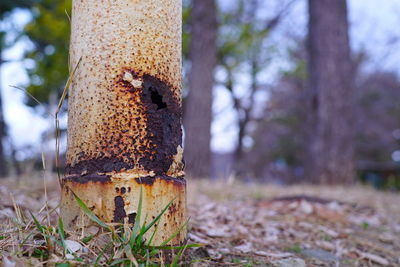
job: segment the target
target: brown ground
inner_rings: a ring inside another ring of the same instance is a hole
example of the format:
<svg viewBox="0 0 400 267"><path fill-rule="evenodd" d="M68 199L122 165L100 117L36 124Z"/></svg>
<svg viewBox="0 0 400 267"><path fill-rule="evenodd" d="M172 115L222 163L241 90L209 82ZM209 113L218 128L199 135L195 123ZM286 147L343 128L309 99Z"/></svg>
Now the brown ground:
<svg viewBox="0 0 400 267"><path fill-rule="evenodd" d="M223 182L199 181L188 181L188 202L190 221L189 237L192 242L205 244L200 248L189 250L194 265L207 266L382 266L400 266L400 193L379 192L369 188L358 186L349 188L320 186L298 186L282 187L254 184L245 184L234 181ZM22 266L16 256L15 240L18 235L10 232L12 220L29 210L37 213L45 204L47 195L49 210L58 206L58 181L48 181L45 192L42 177L26 177L16 183L14 179L0 180L0 265L9 266ZM55 224L57 217L54 215L48 219Z"/></svg>

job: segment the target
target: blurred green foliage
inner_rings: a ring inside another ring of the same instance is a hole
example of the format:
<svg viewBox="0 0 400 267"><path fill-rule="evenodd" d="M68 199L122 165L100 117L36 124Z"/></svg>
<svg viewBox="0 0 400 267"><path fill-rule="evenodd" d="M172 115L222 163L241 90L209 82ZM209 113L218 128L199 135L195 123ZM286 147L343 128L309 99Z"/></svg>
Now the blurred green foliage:
<svg viewBox="0 0 400 267"><path fill-rule="evenodd" d="M1 0L0 3L0 21L4 19L7 15L8 14L16 8L27 8L31 7L34 3L36 1L32 0ZM0 30L0 51L2 51L6 46L5 40L6 32ZM2 63L1 61L0 64Z"/></svg>
<svg viewBox="0 0 400 267"><path fill-rule="evenodd" d="M191 29L190 25L191 15L191 8L190 1L186 0L184 0L183 3L182 17L183 21L182 30L182 50L183 60L188 60L189 58L190 43L191 37Z"/></svg>
<svg viewBox="0 0 400 267"><path fill-rule="evenodd" d="M26 54L26 58L34 60L34 66L26 69L30 79L30 83L27 88L28 92L43 103L48 103L50 94L54 93L59 97L63 90L64 85L68 76L68 54L70 27L69 15L71 11L72 0L61 0L57 1L51 0L42 0L34 5L32 9L33 18L30 23L25 26L25 33L35 47ZM30 98L27 98L27 104L33 106L38 104Z"/></svg>
<svg viewBox="0 0 400 267"><path fill-rule="evenodd" d="M0 3L0 19L3 19L3 16L14 9L15 8L26 8L31 7L33 3L37 1L33 0L1 0Z"/></svg>
<svg viewBox="0 0 400 267"><path fill-rule="evenodd" d="M270 30L270 28L265 26L265 22L254 19L250 21L246 17L254 16L254 14L248 14L244 8L244 1L240 1L236 9L232 12L220 12L220 21L217 48L217 63L228 71L232 71L244 63L255 58L258 60L265 59L263 51L263 45Z"/></svg>

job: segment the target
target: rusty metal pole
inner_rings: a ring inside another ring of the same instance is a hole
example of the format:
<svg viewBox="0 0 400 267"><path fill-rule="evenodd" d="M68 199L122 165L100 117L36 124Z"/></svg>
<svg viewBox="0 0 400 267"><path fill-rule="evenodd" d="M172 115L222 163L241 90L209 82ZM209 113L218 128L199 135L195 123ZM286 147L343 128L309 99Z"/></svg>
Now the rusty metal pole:
<svg viewBox="0 0 400 267"><path fill-rule="evenodd" d="M184 179L182 154L181 103L181 0L126 0L110 1L88 0L73 0L71 41L70 48L70 66L76 66L81 61L75 74L69 94L68 135L68 145L66 174L62 181L61 214L65 224L71 228L81 228L87 221L73 198L72 190L105 222L124 222L133 223L136 217L140 188L143 187L143 211L149 222L175 197L174 202L160 221L154 241L158 245L186 221L186 183ZM185 233L181 233L171 243L179 243L185 239Z"/></svg>

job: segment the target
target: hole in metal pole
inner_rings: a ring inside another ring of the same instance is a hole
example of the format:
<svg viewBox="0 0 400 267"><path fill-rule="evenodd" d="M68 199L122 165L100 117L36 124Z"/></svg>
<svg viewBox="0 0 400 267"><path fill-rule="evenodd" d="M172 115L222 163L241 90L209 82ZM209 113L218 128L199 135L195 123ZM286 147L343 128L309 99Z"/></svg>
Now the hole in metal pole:
<svg viewBox="0 0 400 267"><path fill-rule="evenodd" d="M128 214L128 222L132 224L136 223L135 222L136 214L136 212Z"/></svg>
<svg viewBox="0 0 400 267"><path fill-rule="evenodd" d="M126 218L126 213L124 209L124 199L120 196L116 196L114 199L115 206L113 222L119 223L123 223L125 216Z"/></svg>
<svg viewBox="0 0 400 267"><path fill-rule="evenodd" d="M150 87L149 90L151 94L151 99L152 103L157 105L157 110L159 110L167 107L166 103L162 101L164 100L163 99L162 95L159 94L157 90L152 87Z"/></svg>

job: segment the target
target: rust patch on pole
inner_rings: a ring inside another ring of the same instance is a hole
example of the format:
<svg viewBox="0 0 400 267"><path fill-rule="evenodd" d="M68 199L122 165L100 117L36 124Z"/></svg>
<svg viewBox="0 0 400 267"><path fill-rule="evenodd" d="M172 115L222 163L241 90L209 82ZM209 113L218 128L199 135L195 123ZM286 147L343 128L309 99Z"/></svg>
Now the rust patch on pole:
<svg viewBox="0 0 400 267"><path fill-rule="evenodd" d="M177 149L182 143L182 136L181 123L182 111L180 100L175 98L173 94L176 89L154 77L146 74L139 76L131 70L124 69L115 85L117 100L123 100L124 105L120 106L115 103L110 111L116 112L102 120L107 135L100 136L95 151L100 153L94 157L81 152L77 154L77 163L67 163L66 174L79 174L105 173L124 170L133 169L138 165L146 171L154 172L157 176L167 173L173 162L174 156L178 153ZM125 78L128 72L132 78L142 82L135 87ZM134 130L135 124L143 124L143 128L139 128L133 133L130 129ZM138 111L141 116L134 116L132 109Z"/></svg>
<svg viewBox="0 0 400 267"><path fill-rule="evenodd" d="M183 177L182 140L181 119L182 115L181 98L181 0L129 0L109 1L87 0L81 1L73 0L72 27L70 51L71 66L75 66L81 57L82 61L74 77L69 95L68 145L66 175L62 182L61 214L68 227L82 227L83 217L73 197L72 190L102 219L107 222L125 222L134 223L136 217L139 193L139 188L143 188L143 208L149 220L156 216L172 199L176 198L173 209L168 210L159 226L154 243L160 243L186 221L186 183ZM178 243L184 240L186 234L182 233L171 242Z"/></svg>

